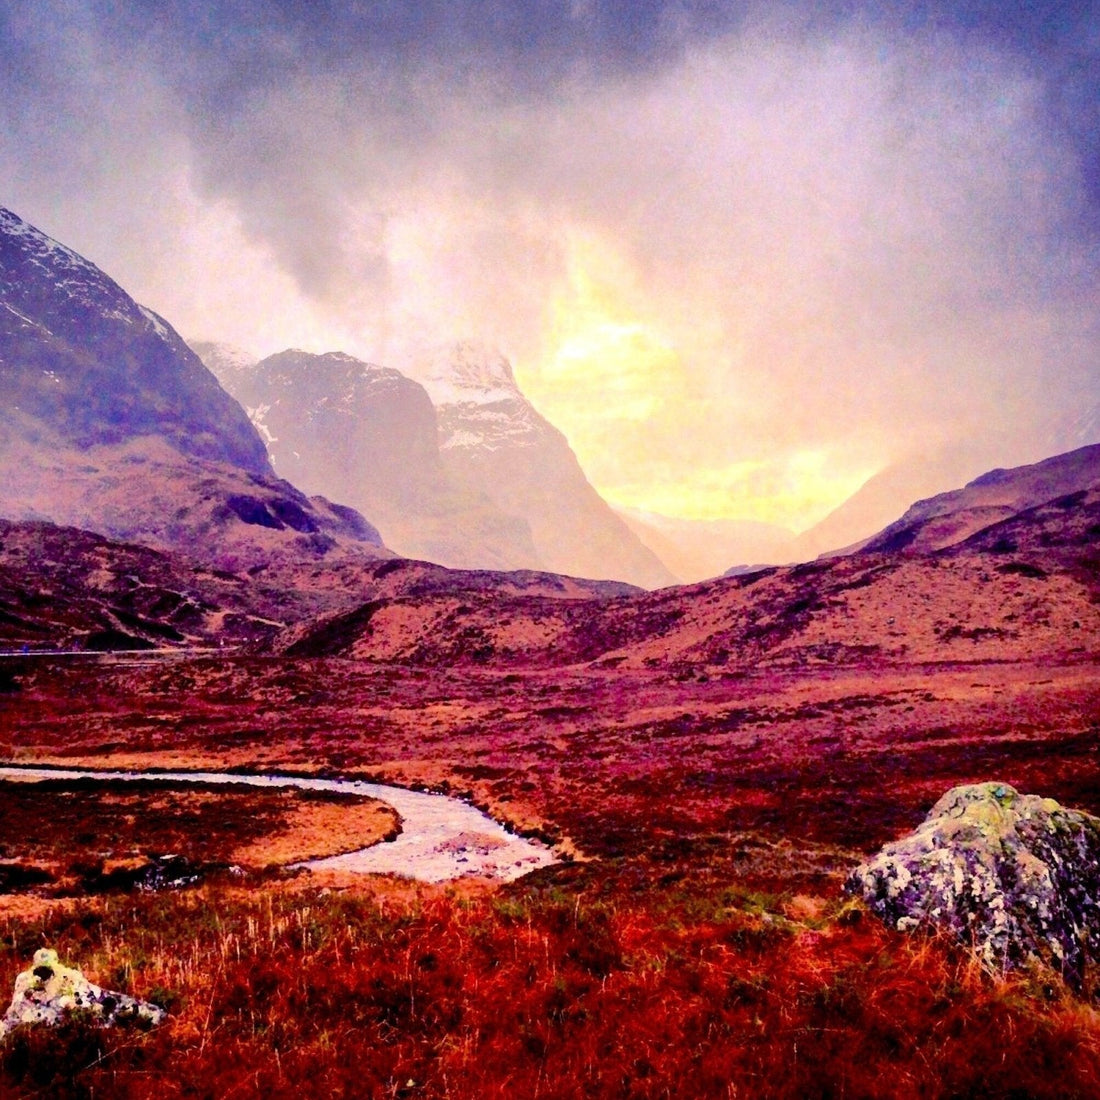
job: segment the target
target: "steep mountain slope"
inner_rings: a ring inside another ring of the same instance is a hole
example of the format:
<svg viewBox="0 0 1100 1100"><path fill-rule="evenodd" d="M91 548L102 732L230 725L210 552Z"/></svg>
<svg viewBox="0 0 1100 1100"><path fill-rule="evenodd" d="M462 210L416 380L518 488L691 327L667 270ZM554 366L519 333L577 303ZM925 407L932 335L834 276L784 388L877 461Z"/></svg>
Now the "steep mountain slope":
<svg viewBox="0 0 1100 1100"><path fill-rule="evenodd" d="M615 578L649 588L675 583L674 577L651 550L647 549L591 486L563 434L546 421L521 394L506 358L469 341L449 347L417 365L411 372L424 384L437 408L443 464L455 480L470 491L486 494L502 511L524 517L529 523L538 555L546 569L575 576Z"/></svg>
<svg viewBox="0 0 1100 1100"><path fill-rule="evenodd" d="M123 442L138 436L156 435L187 456L223 461L257 474L271 473L264 448L242 413L176 333L158 315L136 304L121 288L91 263L54 241L6 209L0 208L0 361L3 365L4 399L9 411L53 430L61 441L80 447ZM5 425L11 431L12 417L8 415Z"/></svg>
<svg viewBox="0 0 1100 1100"><path fill-rule="evenodd" d="M865 552L932 551L962 542L983 529L1051 500L1086 489L1100 482L1100 445L1092 445L1030 465L1006 470L994 470L980 476L960 489L917 502L900 518L869 540L863 548Z"/></svg>
<svg viewBox="0 0 1100 1100"><path fill-rule="evenodd" d="M255 569L275 563L343 556L390 557L374 528L355 510L320 498L309 498L287 482L246 472L228 464L187 458L156 437L140 437L123 444L67 449L49 433L37 432L33 440L14 439L0 446L4 480L0 490L0 514L12 519L48 521L191 556L198 562L226 570Z"/></svg>
<svg viewBox="0 0 1100 1100"><path fill-rule="evenodd" d="M444 469L439 453L435 410L424 388L395 370L370 364L338 351L320 355L290 349L253 364L219 344L196 344L196 349L229 392L242 403L265 442L277 472L304 488L348 501L377 523L388 545L404 555L434 561L450 567L531 568L540 565L525 520L502 513L484 495L456 487Z"/></svg>
<svg viewBox="0 0 1100 1100"><path fill-rule="evenodd" d="M0 465L6 473L0 487L0 513L10 518L46 520L243 565L259 565L275 556L317 558L333 551L370 556L386 554L374 529L351 510L312 500L273 474L261 439L242 410L165 321L137 304L97 267L6 210L0 209Z"/></svg>

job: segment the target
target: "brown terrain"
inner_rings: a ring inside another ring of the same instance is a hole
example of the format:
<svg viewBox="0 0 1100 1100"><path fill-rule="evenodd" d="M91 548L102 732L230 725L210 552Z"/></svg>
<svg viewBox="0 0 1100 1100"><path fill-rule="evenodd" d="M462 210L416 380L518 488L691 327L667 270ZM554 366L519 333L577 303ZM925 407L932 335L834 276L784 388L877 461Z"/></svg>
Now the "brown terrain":
<svg viewBox="0 0 1100 1100"><path fill-rule="evenodd" d="M383 839L397 828L394 810L370 799L285 789L267 790L206 787L175 789L153 783L54 780L41 783L7 783L0 813L0 878L15 879L15 869L50 884L39 891L45 896L73 896L90 878L146 866L150 856L175 854L200 867L211 863L256 871L348 851Z"/></svg>
<svg viewBox="0 0 1100 1100"><path fill-rule="evenodd" d="M842 896L841 881L858 859L914 826L948 786L995 778L1100 814L1100 449L1091 448L1051 470L1000 473L988 524L976 522L987 490L910 518L906 544L652 593L541 574L458 573L401 560L352 563L277 605L272 579L306 582L317 566L242 578L181 568L171 556L23 523L5 528L0 552L4 629L13 646L34 634L171 625L162 652L64 655L28 652L3 658L2 753L7 759L112 768L241 768L338 773L450 791L581 856L499 889L414 887L370 880L246 879L120 903L112 895L81 897L72 864L190 845L195 857L262 865L322 844L341 846L386 816L368 805L333 837L334 812L267 791L244 811L237 794L102 790L86 827L26 807L0 821L7 860L63 875L52 883L19 885L4 925L3 980L45 939L82 958L94 972L170 1003L174 1022L139 1043L68 1036L58 1070L42 1070L32 1042L0 1058L11 1090L146 1095L250 1093L466 1096L1089 1096L1100 1087L1100 1025L1088 991L1072 994L1049 975L989 976L950 943L886 930ZM265 619L263 634L242 647L237 616ZM49 838L71 834L72 859Z"/></svg>

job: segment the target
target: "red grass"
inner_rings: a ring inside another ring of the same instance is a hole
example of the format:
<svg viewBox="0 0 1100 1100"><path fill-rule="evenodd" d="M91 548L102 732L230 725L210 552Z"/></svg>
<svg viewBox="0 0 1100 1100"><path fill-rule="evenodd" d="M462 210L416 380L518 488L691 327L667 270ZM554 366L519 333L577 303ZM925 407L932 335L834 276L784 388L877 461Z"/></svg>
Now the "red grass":
<svg viewBox="0 0 1100 1100"><path fill-rule="evenodd" d="M268 896L207 890L188 896L110 902L53 920L44 933L20 927L5 957L10 972L43 937L112 978L135 977L135 992L148 994L155 984L174 998L174 1020L154 1034L39 1033L10 1044L3 1056L5 1095L144 1096L600 1097L803 1097L1094 1096L1100 1093L1100 1020L1053 981L993 982L960 952L940 942L891 934L869 918L854 920L834 902L817 900L831 915L819 923L787 918L782 900L739 894L693 876L671 888L632 889L632 876L617 873L598 887L585 872L568 872L562 888L521 887L471 900L438 894L405 902L302 893Z"/></svg>

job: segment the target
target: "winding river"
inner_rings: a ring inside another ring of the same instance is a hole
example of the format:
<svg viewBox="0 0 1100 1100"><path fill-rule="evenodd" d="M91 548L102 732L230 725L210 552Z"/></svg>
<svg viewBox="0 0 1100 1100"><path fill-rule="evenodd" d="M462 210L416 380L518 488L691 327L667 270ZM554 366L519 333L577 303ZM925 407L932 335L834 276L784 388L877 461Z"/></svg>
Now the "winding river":
<svg viewBox="0 0 1100 1100"><path fill-rule="evenodd" d="M94 779L105 781L154 781L172 785L205 784L262 787L284 787L354 794L386 802L401 818L401 833L392 841L330 857L291 865L310 869L398 875L434 884L473 875L508 882L533 870L557 862L552 850L544 844L512 835L483 812L455 798L356 780L215 772L142 772L0 766L0 779L26 781Z"/></svg>

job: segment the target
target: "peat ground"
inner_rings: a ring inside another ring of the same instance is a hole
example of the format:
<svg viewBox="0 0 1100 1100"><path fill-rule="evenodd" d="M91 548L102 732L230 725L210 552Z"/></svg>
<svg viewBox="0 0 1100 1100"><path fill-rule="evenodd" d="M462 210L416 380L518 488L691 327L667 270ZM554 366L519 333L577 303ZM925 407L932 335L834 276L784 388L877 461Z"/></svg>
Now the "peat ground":
<svg viewBox="0 0 1100 1100"><path fill-rule="evenodd" d="M152 1035L24 1037L0 1056L7 1092L82 1095L642 1096L1090 1096L1100 1091L1100 1015L1045 974L994 979L950 943L887 931L842 896L843 875L864 854L912 827L951 784L994 778L1100 813L1100 671L1094 661L997 662L706 672L578 667L543 671L391 666L339 658L173 656L127 660L35 658L21 662L0 702L6 758L99 766L322 771L461 792L516 826L572 843L583 857L495 891L472 883L434 889L371 879L210 884L174 895L92 897L1 916L0 979L5 985L45 941L99 980L168 1001L173 1020Z"/></svg>

